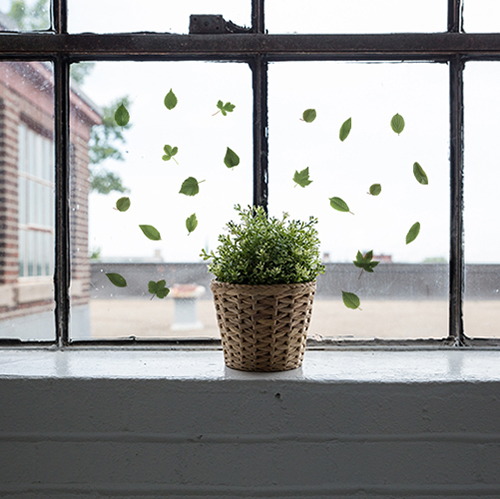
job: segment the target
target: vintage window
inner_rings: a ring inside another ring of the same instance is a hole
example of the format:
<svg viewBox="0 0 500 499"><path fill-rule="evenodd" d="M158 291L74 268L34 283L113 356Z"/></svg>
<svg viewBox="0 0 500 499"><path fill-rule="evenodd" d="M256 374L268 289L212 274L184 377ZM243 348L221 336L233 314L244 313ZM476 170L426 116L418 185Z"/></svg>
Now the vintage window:
<svg viewBox="0 0 500 499"><path fill-rule="evenodd" d="M318 216L326 274L320 277L311 331L312 345L380 344L469 345L498 344L500 311L494 200L494 182L484 187L484 178L493 178L494 153L491 148L498 125L495 118L498 63L500 59L499 10L493 1L427 0L416 5L398 0L312 1L304 13L303 2L283 0L187 1L180 6L149 0L138 13L129 2L90 3L77 0L55 0L44 10L42 2L25 3L51 13L51 28L33 22L32 10L13 18L9 0L2 0L0 55L1 60L50 61L53 65L55 161L55 258L56 342L60 344L168 342L193 341L210 344L218 339L204 264L198 257L201 248L212 248L235 203L263 205L272 215L287 211L295 217ZM30 269L29 224L24 210L28 178L41 191L52 186L44 174L35 179L19 171L19 201L19 279ZM372 250L381 262L373 274L361 276L352 263L357 251ZM164 278L173 291L166 300L151 299L146 282ZM200 197L188 199L178 195L180 182L190 175L200 180ZM19 138L34 145L23 153L27 159L48 142L46 138L33 139L29 126L19 125ZM333 196L346 196L357 207L355 216L335 212L327 202ZM242 165L229 172L218 159L228 146L237 149ZM343 289L359 294L363 311L346 309L340 296ZM116 127L113 112L124 102L131 114L130 126ZM44 197L39 193L38 232L50 234ZM161 228L162 241L147 241L137 228L142 223ZM293 172L309 167L313 185L294 188ZM180 102L173 121L162 100L172 88ZM127 191L134 209L124 218L114 204ZM115 288L105 276L112 271L128 276L128 288ZM219 98L236 104L236 111L228 118L216 113ZM406 130L398 136L389 124L395 113L405 117ZM416 242L405 244L405 233L417 220L422 228ZM33 275L50 275L50 260L31 263ZM430 179L425 188L411 170L418 161ZM183 221L196 212L199 226L188 236ZM302 112L310 107L318 110L316 123L301 122ZM339 128L349 117L353 127L347 140L339 140ZM178 156L163 162L164 145L178 146ZM375 200L365 191L380 181L384 193ZM190 302L180 302L187 292Z"/></svg>

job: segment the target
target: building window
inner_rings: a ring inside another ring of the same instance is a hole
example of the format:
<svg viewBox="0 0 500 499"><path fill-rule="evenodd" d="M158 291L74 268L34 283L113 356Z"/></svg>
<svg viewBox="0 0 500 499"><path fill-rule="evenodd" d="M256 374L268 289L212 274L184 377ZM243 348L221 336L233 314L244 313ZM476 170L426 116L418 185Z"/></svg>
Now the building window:
<svg viewBox="0 0 500 499"><path fill-rule="evenodd" d="M19 277L49 277L53 276L54 258L54 228L53 205L54 196L53 141L39 134L24 124L20 124L18 129L19 137L18 145L19 191Z"/></svg>

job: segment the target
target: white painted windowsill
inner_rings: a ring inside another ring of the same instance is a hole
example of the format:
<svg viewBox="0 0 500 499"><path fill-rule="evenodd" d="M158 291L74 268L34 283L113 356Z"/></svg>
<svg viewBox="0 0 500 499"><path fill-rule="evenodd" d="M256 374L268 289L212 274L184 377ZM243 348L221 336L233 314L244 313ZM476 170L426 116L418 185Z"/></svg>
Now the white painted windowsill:
<svg viewBox="0 0 500 499"><path fill-rule="evenodd" d="M306 351L303 367L291 371L275 373L251 373L233 370L224 366L222 350L189 350L106 348L81 348L65 349L5 348L0 350L0 378L65 378L152 379L206 381L243 380L278 380L329 383L355 382L364 383L500 382L500 350L443 349L361 350L314 350Z"/></svg>

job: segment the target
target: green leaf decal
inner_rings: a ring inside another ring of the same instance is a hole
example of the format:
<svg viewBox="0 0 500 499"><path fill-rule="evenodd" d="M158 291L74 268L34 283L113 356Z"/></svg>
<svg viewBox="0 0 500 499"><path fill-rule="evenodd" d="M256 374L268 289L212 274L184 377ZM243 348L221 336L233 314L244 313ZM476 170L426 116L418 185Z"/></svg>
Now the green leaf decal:
<svg viewBox="0 0 500 499"><path fill-rule="evenodd" d="M381 192L381 185L379 184L374 184L370 186L369 190L369 194L373 195L374 196L378 196Z"/></svg>
<svg viewBox="0 0 500 499"><path fill-rule="evenodd" d="M336 210L343 212L347 212L351 213L347 204L341 198L337 197L333 197L329 199L331 207L335 209Z"/></svg>
<svg viewBox="0 0 500 499"><path fill-rule="evenodd" d="M131 203L129 198L127 197L122 197L117 200L116 205L116 209L121 212L123 212L127 211L130 207Z"/></svg>
<svg viewBox="0 0 500 499"><path fill-rule="evenodd" d="M402 116L398 114L397 114L392 117L391 122L391 127L395 133L400 134L403 130L405 126L405 124L404 120Z"/></svg>
<svg viewBox="0 0 500 499"><path fill-rule="evenodd" d="M222 100L217 101L217 107L219 110L216 114L220 111L221 112L223 116L227 116L227 113L233 112L235 105L234 105L229 102L228 102L224 104Z"/></svg>
<svg viewBox="0 0 500 499"><path fill-rule="evenodd" d="M305 187L311 184L312 182L313 181L309 179L309 167L306 167L305 169L299 172L300 171L295 171L294 177L293 178L294 182L302 187Z"/></svg>
<svg viewBox="0 0 500 499"><path fill-rule="evenodd" d="M118 287L126 287L127 285L126 279L124 277L117 273L107 273L104 275L106 275L112 284Z"/></svg>
<svg viewBox="0 0 500 499"><path fill-rule="evenodd" d="M350 132L352 123L351 118L350 118L344 122L341 127L339 133L339 137L341 141L344 141L348 136Z"/></svg>
<svg viewBox="0 0 500 499"><path fill-rule="evenodd" d="M153 296L150 298L153 299L155 295L156 296L161 299L165 298L169 293L170 289L166 287L166 281L164 280L160 280L156 282L154 281L149 281L148 286L148 290Z"/></svg>
<svg viewBox="0 0 500 499"><path fill-rule="evenodd" d="M343 302L346 307L354 310L359 308L360 304L360 302L359 298L356 294L349 292L342 291L342 296Z"/></svg>
<svg viewBox="0 0 500 499"><path fill-rule="evenodd" d="M312 123L316 118L316 110L314 109L308 109L303 112L302 120L308 123Z"/></svg>
<svg viewBox="0 0 500 499"><path fill-rule="evenodd" d="M129 123L130 117L129 113L126 108L122 103L117 109L115 113L115 120L118 126L124 127L125 126Z"/></svg>
<svg viewBox="0 0 500 499"><path fill-rule="evenodd" d="M418 162L415 162L413 166L413 172L416 179L420 184L424 185L428 185L428 178L425 172L421 166Z"/></svg>
<svg viewBox="0 0 500 499"><path fill-rule="evenodd" d="M199 193L199 183L204 182L202 181L197 181L197 179L193 177L188 177L182 184L181 188L179 192L188 196L193 196Z"/></svg>
<svg viewBox="0 0 500 499"><path fill-rule="evenodd" d="M240 163L240 159L238 155L231 149L227 146L226 154L224 158L224 163L228 168L232 168L236 166Z"/></svg>
<svg viewBox="0 0 500 499"><path fill-rule="evenodd" d="M420 229L420 223L416 222L410 229L407 234L406 237L406 244L408 244L415 240L418 235L419 235Z"/></svg>
<svg viewBox="0 0 500 499"><path fill-rule="evenodd" d="M164 161L168 161L173 158L176 163L177 163L176 159L174 157L178 152L178 147L171 147L170 145L166 145L164 146L164 150L165 154L161 157Z"/></svg>
<svg viewBox="0 0 500 499"><path fill-rule="evenodd" d="M373 257L373 250L369 250L364 256L359 250L357 253L356 258L353 262L355 266L362 269L362 271L364 270L372 274L374 268L379 264L379 261L372 261ZM359 277L361 277L361 273L360 275Z"/></svg>
<svg viewBox="0 0 500 499"><path fill-rule="evenodd" d="M177 98L173 92L171 88L170 90L165 97L164 102L166 108L170 110L174 109L176 106L178 102Z"/></svg>
<svg viewBox="0 0 500 499"><path fill-rule="evenodd" d="M158 230L154 227L150 225L139 225L140 228L146 237L151 240L157 241L161 240L161 236Z"/></svg>
<svg viewBox="0 0 500 499"><path fill-rule="evenodd" d="M191 216L187 218L185 223L188 231L188 235L195 230L198 224L198 220L197 219L196 214L192 214Z"/></svg>

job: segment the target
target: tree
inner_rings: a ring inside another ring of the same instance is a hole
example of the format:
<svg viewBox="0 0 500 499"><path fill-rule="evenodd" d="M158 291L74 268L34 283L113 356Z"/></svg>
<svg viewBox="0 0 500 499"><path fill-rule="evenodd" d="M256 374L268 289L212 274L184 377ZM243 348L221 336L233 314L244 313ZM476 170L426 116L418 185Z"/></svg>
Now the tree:
<svg viewBox="0 0 500 499"><path fill-rule="evenodd" d="M126 141L123 134L123 130L131 126L119 127L114 120L114 113L117 107L122 103L128 108L131 102L127 95L102 108L102 124L92 128L90 142L89 140L90 174L91 190L98 193L105 194L115 191L123 193L129 190L123 186L121 177L106 168L99 165L107 159L123 161L124 157L120 148ZM18 25L20 30L27 31L34 31L48 29L48 0L38 0L31 6L27 5L25 0L12 0L8 16ZM81 62L70 66L71 79L78 85L82 85L94 67L94 63L88 62Z"/></svg>

